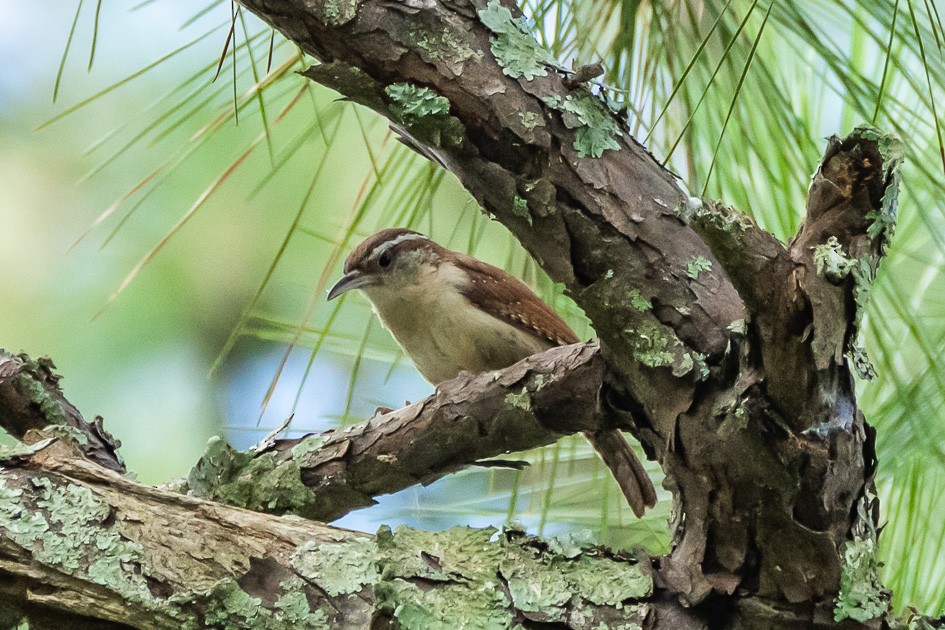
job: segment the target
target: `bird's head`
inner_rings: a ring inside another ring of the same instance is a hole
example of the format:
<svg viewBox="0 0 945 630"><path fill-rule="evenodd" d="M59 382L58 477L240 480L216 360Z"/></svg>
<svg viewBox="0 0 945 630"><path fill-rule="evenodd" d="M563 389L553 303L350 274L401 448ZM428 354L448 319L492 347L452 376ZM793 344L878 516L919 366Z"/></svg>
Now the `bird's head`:
<svg viewBox="0 0 945 630"><path fill-rule="evenodd" d="M435 271L448 251L424 235L411 230L400 228L389 228L372 235L359 244L348 256L344 265L344 275L328 292L329 300L354 289L361 289L374 303L409 293L410 289L421 285L423 277Z"/></svg>

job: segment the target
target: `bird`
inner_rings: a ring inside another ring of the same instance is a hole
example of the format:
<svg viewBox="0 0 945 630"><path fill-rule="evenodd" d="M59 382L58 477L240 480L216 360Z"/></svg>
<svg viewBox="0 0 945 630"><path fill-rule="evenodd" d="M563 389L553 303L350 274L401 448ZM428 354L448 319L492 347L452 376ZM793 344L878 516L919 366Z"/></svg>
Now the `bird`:
<svg viewBox="0 0 945 630"><path fill-rule="evenodd" d="M345 260L342 277L328 291L328 301L357 288L366 296L383 325L392 335L423 377L434 386L463 372L478 373L505 368L533 354L555 347L580 342L579 338L557 313L545 303L524 283L505 271L471 256L445 248L421 233L406 228L386 228L368 237L353 249ZM639 517L656 504L656 494L651 479L618 428L584 434L613 474L631 509Z"/></svg>

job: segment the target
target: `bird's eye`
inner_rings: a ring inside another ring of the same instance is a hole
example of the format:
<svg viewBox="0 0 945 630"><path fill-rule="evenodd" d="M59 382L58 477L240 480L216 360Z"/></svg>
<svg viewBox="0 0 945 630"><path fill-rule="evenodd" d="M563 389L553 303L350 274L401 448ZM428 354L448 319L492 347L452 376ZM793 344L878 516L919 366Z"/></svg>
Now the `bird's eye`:
<svg viewBox="0 0 945 630"><path fill-rule="evenodd" d="M383 252L380 256L378 260L378 264L382 267L388 267L392 260L391 254L388 252Z"/></svg>

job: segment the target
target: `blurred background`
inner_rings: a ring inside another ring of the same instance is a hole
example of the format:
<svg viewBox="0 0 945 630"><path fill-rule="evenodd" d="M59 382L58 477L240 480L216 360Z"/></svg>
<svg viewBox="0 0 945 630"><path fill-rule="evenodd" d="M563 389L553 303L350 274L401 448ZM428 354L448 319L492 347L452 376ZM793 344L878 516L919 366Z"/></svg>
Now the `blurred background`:
<svg viewBox="0 0 945 630"><path fill-rule="evenodd" d="M295 75L312 62L255 18L224 1L149 0L122 3L0 0L0 281L0 348L53 357L63 375L65 394L88 416L102 414L140 480L154 484L187 474L213 434L245 449L292 414L291 436L364 420L379 406L397 407L431 392L356 294L328 304L323 297L349 248L382 226L410 226L518 274L559 310L585 339L594 336L581 312L540 272L501 226L489 220L453 178L400 145L380 118ZM879 432L883 575L900 608L910 604L931 615L945 612L945 362L940 359L945 341L945 160L941 137L944 32L935 0L862 3L840 1L526 0L520 3L534 32L562 65L603 60L608 72L597 89L630 112L630 130L685 180L691 190L730 202L786 241L802 218L806 188L829 136L869 121L903 136L907 147L898 231L871 296L862 337L879 377L858 384L862 408ZM406 490L341 520L340 525L372 532L382 523L437 529L459 524L482 526L517 521L535 533L579 536L622 547L668 548L669 494L644 520L633 519L609 476L582 439L569 439L525 456L533 464L524 471L466 471L424 488Z"/></svg>

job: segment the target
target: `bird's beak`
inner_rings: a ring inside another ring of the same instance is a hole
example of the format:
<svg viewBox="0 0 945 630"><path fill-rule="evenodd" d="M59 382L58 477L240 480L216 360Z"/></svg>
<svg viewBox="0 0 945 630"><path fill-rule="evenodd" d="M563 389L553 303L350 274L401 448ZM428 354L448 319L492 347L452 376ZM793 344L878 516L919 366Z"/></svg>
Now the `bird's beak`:
<svg viewBox="0 0 945 630"><path fill-rule="evenodd" d="M357 270L354 270L347 273L340 278L328 292L327 300L331 300L346 292L363 287L372 283L372 276L364 274Z"/></svg>

